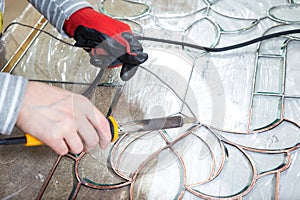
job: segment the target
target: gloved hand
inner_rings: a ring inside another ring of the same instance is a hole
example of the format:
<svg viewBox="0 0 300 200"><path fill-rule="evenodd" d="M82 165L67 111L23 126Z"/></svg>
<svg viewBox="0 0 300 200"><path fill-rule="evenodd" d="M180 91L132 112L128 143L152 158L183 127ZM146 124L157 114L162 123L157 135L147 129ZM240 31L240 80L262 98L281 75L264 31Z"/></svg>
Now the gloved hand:
<svg viewBox="0 0 300 200"><path fill-rule="evenodd" d="M94 65L103 68L109 67L107 68L117 67L123 65L121 71L120 76L122 80L127 81L134 75L137 70L139 65L147 60L148 56L146 53L143 53L143 49L140 43L134 36L129 26L126 24L117 20L113 19L90 8L83 8L71 15L69 19L64 22L64 29L69 36L74 38L76 41L75 45L87 49L90 53L90 62Z"/></svg>

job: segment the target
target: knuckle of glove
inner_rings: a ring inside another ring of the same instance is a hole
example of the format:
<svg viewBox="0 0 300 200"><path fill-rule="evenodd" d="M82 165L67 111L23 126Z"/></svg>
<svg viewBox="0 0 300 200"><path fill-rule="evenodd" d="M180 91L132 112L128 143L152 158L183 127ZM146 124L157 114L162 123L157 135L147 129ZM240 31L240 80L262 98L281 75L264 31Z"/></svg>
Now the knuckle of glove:
<svg viewBox="0 0 300 200"><path fill-rule="evenodd" d="M148 58L148 54L144 53L143 50L142 46L135 36L133 34L126 32L122 34L122 37L126 40L127 40L130 46L130 52L127 52L127 54L121 56L120 59L122 62L135 65L138 65L145 62Z"/></svg>
<svg viewBox="0 0 300 200"><path fill-rule="evenodd" d="M78 27L75 31L74 35L74 39L76 40L75 46L80 47L93 48L106 39L104 35L96 30L82 26L78 26Z"/></svg>

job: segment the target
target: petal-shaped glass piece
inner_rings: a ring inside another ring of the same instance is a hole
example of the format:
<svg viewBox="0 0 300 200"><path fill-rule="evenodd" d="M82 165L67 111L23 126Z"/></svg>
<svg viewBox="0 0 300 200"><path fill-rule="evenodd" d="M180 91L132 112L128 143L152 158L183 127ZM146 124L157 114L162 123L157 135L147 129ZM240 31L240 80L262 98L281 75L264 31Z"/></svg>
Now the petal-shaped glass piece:
<svg viewBox="0 0 300 200"><path fill-rule="evenodd" d="M269 9L268 14L271 19L278 22L288 23L300 23L300 14L299 16L300 8L300 4L291 4L289 5L281 5L275 6Z"/></svg>
<svg viewBox="0 0 300 200"><path fill-rule="evenodd" d="M107 166L108 151L109 150L105 151L102 150L101 151L99 147L94 149L90 152L84 155L80 160L78 164L78 174L81 180L85 182L94 186L106 186L111 185L111 186L126 182L127 181L117 175L116 177L108 164Z"/></svg>
<svg viewBox="0 0 300 200"><path fill-rule="evenodd" d="M165 200L172 199L177 199L182 189L183 185L183 173L181 164L179 159L176 155L171 149L167 148L155 156L149 158L147 162L145 162L142 168L138 172L134 182L132 185L131 190L133 195L132 198L135 199L142 199L146 198L153 199L161 199Z"/></svg>
<svg viewBox="0 0 300 200"><path fill-rule="evenodd" d="M287 155L283 153L274 154L270 154L257 152L246 151L248 155L252 158L255 164L257 170L257 174L262 174L281 169L287 165ZM272 162L265 162L268 160L272 160Z"/></svg>
<svg viewBox="0 0 300 200"><path fill-rule="evenodd" d="M99 8L101 12L115 18L122 19L132 19L140 17L148 13L150 9L148 5L141 3L133 1L125 0L104 0L100 3L99 4Z"/></svg>
<svg viewBox="0 0 300 200"><path fill-rule="evenodd" d="M255 173L255 168L253 164L247 155L239 149L233 146L229 145L225 145L227 150L227 155L225 163L220 174L214 179L207 183L192 187L192 189L196 191L201 195L205 196L207 198L212 197L225 198L229 198L235 195L241 194L243 192L250 189L252 183L254 179Z"/></svg>
<svg viewBox="0 0 300 200"><path fill-rule="evenodd" d="M113 168L118 173L126 177L131 178L135 174L137 170L145 160L160 149L166 145L166 143L163 139L158 131L149 132L135 133L129 134L121 138L118 142L113 148L111 152L111 156L110 161Z"/></svg>
<svg viewBox="0 0 300 200"><path fill-rule="evenodd" d="M276 175L274 174L269 174L271 175L264 176L258 179L256 183L254 188L251 190L251 194L246 195L243 199L247 200L262 199L273 199L276 192ZM286 197L285 194L284 197Z"/></svg>
<svg viewBox="0 0 300 200"><path fill-rule="evenodd" d="M238 18L221 14L216 11L212 9L208 16L216 21L220 27L222 32L225 33L236 33L246 31L250 29L255 27L259 22L259 20L257 19L252 19Z"/></svg>
<svg viewBox="0 0 300 200"><path fill-rule="evenodd" d="M214 178L218 173L224 161L224 151L223 147L220 142L209 130L204 127L200 127L192 131L192 134L190 134L173 145L176 151L180 156L183 162L186 176L186 185L192 185L201 183L206 182Z"/></svg>
<svg viewBox="0 0 300 200"><path fill-rule="evenodd" d="M284 121L275 127L265 132L253 134L241 134L237 135L232 133L220 132L219 133L228 140L240 145L258 150L269 150L274 152L279 151L285 149L292 149L300 143L300 129L297 125L287 121Z"/></svg>
<svg viewBox="0 0 300 200"><path fill-rule="evenodd" d="M218 25L211 18L207 17L202 17L204 18L199 19L192 24L185 30L183 38L183 41L188 43L195 44L206 47L213 47L217 45L219 41L220 37L220 29ZM195 54L203 53L203 51L196 51L195 53L195 49L190 49L192 48L185 47L188 51L192 51L194 55Z"/></svg>

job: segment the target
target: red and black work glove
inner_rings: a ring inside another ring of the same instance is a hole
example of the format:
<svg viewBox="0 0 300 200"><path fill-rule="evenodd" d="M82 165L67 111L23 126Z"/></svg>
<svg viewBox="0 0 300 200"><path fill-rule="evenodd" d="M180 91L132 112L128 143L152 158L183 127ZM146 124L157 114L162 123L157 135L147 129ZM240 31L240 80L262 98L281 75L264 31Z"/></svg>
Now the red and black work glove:
<svg viewBox="0 0 300 200"><path fill-rule="evenodd" d="M91 8L83 8L71 15L69 19L65 21L64 26L65 32L76 40L75 46L81 47L89 51L91 59L90 60L91 64L103 68L109 68L122 66L120 77L123 81L129 80L136 72L139 65L147 60L148 56L146 53L143 53L143 49L140 43L134 36L129 26L124 23L109 17L96 11Z"/></svg>

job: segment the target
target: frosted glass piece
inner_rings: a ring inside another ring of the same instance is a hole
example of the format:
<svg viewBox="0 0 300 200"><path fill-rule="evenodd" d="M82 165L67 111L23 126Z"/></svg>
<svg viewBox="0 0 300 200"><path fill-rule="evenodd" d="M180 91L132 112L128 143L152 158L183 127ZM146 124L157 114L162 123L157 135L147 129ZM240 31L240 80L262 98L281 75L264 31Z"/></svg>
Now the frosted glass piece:
<svg viewBox="0 0 300 200"><path fill-rule="evenodd" d="M177 156L169 149L161 151L157 156L153 157L147 161L142 169L137 175L136 181L134 182L134 186L132 187L133 191L133 199L142 199L146 196L150 199L177 199L181 191L183 185L182 184L183 176L182 171L182 167Z"/></svg>
<svg viewBox="0 0 300 200"><path fill-rule="evenodd" d="M121 0L104 0L103 2L99 3L99 10L105 14L112 16L111 17L123 19L121 18L137 18L142 16L147 13L150 9L150 7L148 5L141 3L131 1Z"/></svg>
<svg viewBox="0 0 300 200"><path fill-rule="evenodd" d="M300 141L300 129L296 125L291 123L287 121L282 121L281 123L274 127L269 130L266 130L262 132L256 133L240 134L236 134L225 132L220 132L221 135L230 141L248 148L253 148L257 150L265 150L275 151L279 151L283 149L290 149L295 147ZM264 155L267 155L266 151Z"/></svg>
<svg viewBox="0 0 300 200"><path fill-rule="evenodd" d="M190 0L186 1L178 0L162 0L158 1L153 1L152 3L152 7L151 14L156 15L161 15L159 16L165 15L163 16L173 17L177 15L181 16L194 13L199 10L203 9L203 8L207 7L206 3L203 1L196 1Z"/></svg>
<svg viewBox="0 0 300 200"><path fill-rule="evenodd" d="M300 122L300 98L295 99L291 98L286 98L284 104L285 102L285 118L286 118L299 124Z"/></svg>
<svg viewBox="0 0 300 200"><path fill-rule="evenodd" d="M300 23L300 14L299 16L300 9L300 5L298 4L293 4L289 5L281 5L270 8L269 12L269 16L274 20L279 22L290 23Z"/></svg>
<svg viewBox="0 0 300 200"><path fill-rule="evenodd" d="M287 38L271 38L273 39L266 40L261 42L259 51L259 55L278 55L285 56L283 55L284 53L283 46L287 40Z"/></svg>
<svg viewBox="0 0 300 200"><path fill-rule="evenodd" d="M286 166L287 160L287 156L284 154L270 154L254 152L247 151L247 152L251 157L254 160L257 171L257 174L260 174L267 173L274 170L280 169ZM272 162L265 162L268 160L272 160ZM273 138L274 143L276 139L274 138L275 136Z"/></svg>
<svg viewBox="0 0 300 200"><path fill-rule="evenodd" d="M279 5L286 4L286 0L261 1L255 1L241 0L233 2L232 0L219 0L221 1L216 1L212 6L213 9L225 15L235 17L248 19L250 18L254 19L258 19L266 16L267 11L272 7L275 5Z"/></svg>
<svg viewBox="0 0 300 200"><path fill-rule="evenodd" d="M209 131L205 127L201 127L192 132L192 133L175 144L174 147L182 159L185 166L186 175L187 181L186 179L187 184L195 184L207 181L214 178L217 174L218 170L220 169L223 162L224 161L222 155L224 150L221 145L219 140Z"/></svg>
<svg viewBox="0 0 300 200"><path fill-rule="evenodd" d="M287 73L286 80L286 94L290 96L300 96L300 78L299 80L300 74L300 70L298 66L299 61L300 41L293 41L289 43L288 42L287 51L286 61L287 63L287 70L286 75Z"/></svg>
<svg viewBox="0 0 300 200"><path fill-rule="evenodd" d="M144 161L154 153L166 145L166 143L163 139L158 131L154 131L152 132L133 133L120 139L120 143L112 149L113 154L111 158L111 162L113 167L120 173L126 177L132 177L137 171Z"/></svg>
<svg viewBox="0 0 300 200"><path fill-rule="evenodd" d="M282 94L284 89L282 84L283 80L283 76L284 70L283 72L284 64L284 58L280 57L279 58L267 57L258 57L256 76L255 92L262 93L271 93Z"/></svg>
<svg viewBox="0 0 300 200"><path fill-rule="evenodd" d="M197 191L207 197L212 197L229 198L235 194L239 194L246 190L250 185L254 176L253 167L248 157L235 147L234 146L226 145L226 147L228 154L223 169L219 175L214 179L207 183L198 186L192 187ZM226 184L230 181L230 185Z"/></svg>
<svg viewBox="0 0 300 200"><path fill-rule="evenodd" d="M200 45L198 46L212 47L216 46L220 38L220 28L211 18L205 17L198 20L191 25L186 29L184 34L183 41L188 43L195 44ZM195 53L199 50L195 51L197 50L191 48L185 47L188 51L193 51L191 52ZM199 53L204 52L200 50L200 51Z"/></svg>
<svg viewBox="0 0 300 200"><path fill-rule="evenodd" d="M108 151L102 151L99 146L91 151L82 158L81 159L78 166L78 173L80 178L84 181L95 186L102 185L106 185L110 184L111 185L121 183L125 181L121 177L115 176L114 175L114 174L107 164Z"/></svg>
<svg viewBox="0 0 300 200"><path fill-rule="evenodd" d="M271 125L276 122L281 118L281 114L282 110L281 109L281 105L282 101L280 97L276 97L264 96L257 95L254 97L252 109L251 124L251 129L254 130L259 130Z"/></svg>
<svg viewBox="0 0 300 200"><path fill-rule="evenodd" d="M145 44L145 52L149 53L149 58L137 72L137 74L129 81L125 84L122 94L116 107L114 112L118 113L117 118L124 122L128 121L154 117L164 117L170 115L175 114L180 112L183 104L182 100L184 97L188 84L192 67L192 61L183 50L173 49L168 50L161 47L151 47L147 48Z"/></svg>

